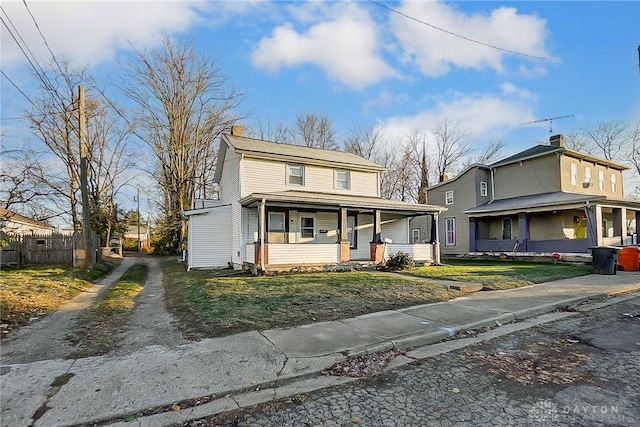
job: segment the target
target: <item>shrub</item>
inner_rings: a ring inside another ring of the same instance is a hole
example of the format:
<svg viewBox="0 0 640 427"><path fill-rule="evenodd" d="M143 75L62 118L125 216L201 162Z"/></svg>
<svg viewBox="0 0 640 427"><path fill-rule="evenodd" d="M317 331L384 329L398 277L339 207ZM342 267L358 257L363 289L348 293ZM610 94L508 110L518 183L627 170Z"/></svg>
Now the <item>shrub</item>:
<svg viewBox="0 0 640 427"><path fill-rule="evenodd" d="M401 270L412 269L414 266L414 261L410 255L404 252L400 251L390 256L386 263L387 268L391 270Z"/></svg>

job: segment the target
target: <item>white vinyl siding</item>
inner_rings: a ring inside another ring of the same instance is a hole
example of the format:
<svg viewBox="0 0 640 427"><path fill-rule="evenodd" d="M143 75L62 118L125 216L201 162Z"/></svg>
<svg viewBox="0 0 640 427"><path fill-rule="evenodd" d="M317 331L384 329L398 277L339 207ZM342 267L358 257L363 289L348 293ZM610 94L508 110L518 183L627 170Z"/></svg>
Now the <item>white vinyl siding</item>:
<svg viewBox="0 0 640 427"><path fill-rule="evenodd" d="M222 204L228 204L240 199L240 165L239 158L230 146L226 151L223 169L224 171L220 180L220 191L219 196Z"/></svg>
<svg viewBox="0 0 640 427"><path fill-rule="evenodd" d="M232 211L231 206L221 206L209 212L196 215L189 215L188 240L188 260L189 268L226 268L232 259L231 245L232 235L231 221L232 215Z"/></svg>
<svg viewBox="0 0 640 427"><path fill-rule="evenodd" d="M445 246L456 246L456 231L455 218L445 218L445 230L446 234L445 239Z"/></svg>
<svg viewBox="0 0 640 427"><path fill-rule="evenodd" d="M450 205L454 203L454 195L453 191L447 191L445 194L445 203L446 205Z"/></svg>
<svg viewBox="0 0 640 427"><path fill-rule="evenodd" d="M351 186L350 183L350 171L346 170L336 170L334 177L334 188L336 189L349 190Z"/></svg>
<svg viewBox="0 0 640 427"><path fill-rule="evenodd" d="M378 197L378 178L375 172L350 171L350 190L334 190L334 168L305 165L304 178L304 187L286 185L287 163L249 158L244 158L242 162L241 193L240 197L244 197L256 192L273 192L297 189L308 191L345 194L374 197Z"/></svg>

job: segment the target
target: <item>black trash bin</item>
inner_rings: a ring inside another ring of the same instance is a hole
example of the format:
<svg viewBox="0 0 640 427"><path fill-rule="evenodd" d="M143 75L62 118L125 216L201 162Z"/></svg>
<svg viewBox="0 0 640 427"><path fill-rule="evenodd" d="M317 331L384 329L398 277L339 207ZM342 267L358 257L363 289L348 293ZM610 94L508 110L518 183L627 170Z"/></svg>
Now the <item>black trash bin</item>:
<svg viewBox="0 0 640 427"><path fill-rule="evenodd" d="M611 275L615 275L617 272L617 267L619 252L620 248L611 246L597 246L588 248L592 251L592 265L596 274Z"/></svg>

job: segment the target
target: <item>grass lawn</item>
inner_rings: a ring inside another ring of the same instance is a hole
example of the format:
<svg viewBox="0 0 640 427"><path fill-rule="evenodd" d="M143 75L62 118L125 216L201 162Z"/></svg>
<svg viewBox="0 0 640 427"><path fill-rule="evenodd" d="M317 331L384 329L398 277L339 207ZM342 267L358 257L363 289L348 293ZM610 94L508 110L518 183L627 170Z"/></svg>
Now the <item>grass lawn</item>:
<svg viewBox="0 0 640 427"><path fill-rule="evenodd" d="M186 272L184 266L173 260L162 262L166 292L165 296L167 308L179 319L185 335L193 339L222 336L249 330L264 330L269 328L295 326L321 321L342 319L378 311L393 309L451 299L462 294L432 283L365 272L355 272L308 274L296 274L255 277L245 274L220 277L230 272L194 271Z"/></svg>
<svg viewBox="0 0 640 427"><path fill-rule="evenodd" d="M126 324L128 316L135 307L135 298L142 291L148 272L147 265L135 264L128 269L117 282L107 292L103 297L82 314L77 323L79 326L74 333L66 338L78 345L78 349L71 356L77 358L104 354L118 346L118 334Z"/></svg>
<svg viewBox="0 0 640 427"><path fill-rule="evenodd" d="M539 283L589 274L593 271L592 265L577 265L560 263L556 264L548 263L518 262L509 260L501 261L450 260L445 261L446 265L440 266L428 266L420 267L402 273L428 278L475 282L483 284L485 290L509 289Z"/></svg>
<svg viewBox="0 0 640 427"><path fill-rule="evenodd" d="M3 267L0 271L0 322L4 325L2 331L3 335L15 327L29 323L31 318L38 317L57 310L78 294L91 286L93 281L105 276L115 267L116 261L107 260L100 263L92 270L79 269L68 266L45 266Z"/></svg>
<svg viewBox="0 0 640 427"><path fill-rule="evenodd" d="M418 280L414 277L480 282L489 290L514 288L547 281L578 276L590 273L592 266L578 265L500 261L452 261L449 265L420 267L405 273L408 277L386 275L373 272L358 272L303 274L294 274L254 277L247 274L235 274L229 271L185 271L184 266L173 259L162 263L166 290L165 297L168 309L179 319L185 335L193 339L222 336L243 331L295 326L321 321L342 319L373 312L429 303L451 299L462 294L425 280Z"/></svg>

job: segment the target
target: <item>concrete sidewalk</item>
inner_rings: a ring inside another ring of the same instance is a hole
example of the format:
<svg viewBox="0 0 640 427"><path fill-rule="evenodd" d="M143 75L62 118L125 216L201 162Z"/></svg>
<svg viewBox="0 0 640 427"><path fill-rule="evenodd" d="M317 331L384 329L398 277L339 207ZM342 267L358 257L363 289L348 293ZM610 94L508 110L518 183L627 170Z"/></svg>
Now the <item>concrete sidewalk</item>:
<svg viewBox="0 0 640 427"><path fill-rule="evenodd" d="M4 365L0 371L1 410L0 426L65 426L108 420L114 425L131 426L124 419L142 411L190 399L201 398L210 402L191 408L174 410L139 418L133 426L162 426L180 422L354 380L318 375L321 370L349 355L368 353L393 348L412 349L436 343L459 332L484 326L496 326L533 317L595 298L640 290L640 273L623 272L613 276L591 275L503 291L480 292L445 302L371 314L338 321L324 322L292 328L250 332L187 344L173 349L153 345L127 356L115 357L104 356L73 360L54 359L26 364ZM426 349L414 350L414 354L430 354ZM557 318L571 313L556 313Z"/></svg>

